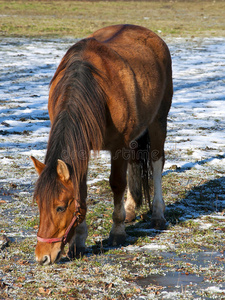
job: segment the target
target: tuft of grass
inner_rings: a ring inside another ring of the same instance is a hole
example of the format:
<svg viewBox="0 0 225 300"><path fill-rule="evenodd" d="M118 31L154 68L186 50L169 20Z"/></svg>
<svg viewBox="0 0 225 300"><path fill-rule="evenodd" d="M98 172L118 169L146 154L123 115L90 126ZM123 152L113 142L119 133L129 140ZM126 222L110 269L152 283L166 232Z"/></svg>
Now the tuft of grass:
<svg viewBox="0 0 225 300"><path fill-rule="evenodd" d="M26 226L28 229L31 228L36 228L38 226L39 222L39 218L40 217L36 216L34 217L33 217L26 222Z"/></svg>

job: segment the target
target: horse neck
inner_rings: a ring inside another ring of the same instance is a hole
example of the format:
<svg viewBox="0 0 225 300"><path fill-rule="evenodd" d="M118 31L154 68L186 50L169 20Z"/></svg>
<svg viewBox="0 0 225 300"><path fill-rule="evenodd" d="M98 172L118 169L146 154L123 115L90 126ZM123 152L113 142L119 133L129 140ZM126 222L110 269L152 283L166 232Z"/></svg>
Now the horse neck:
<svg viewBox="0 0 225 300"><path fill-rule="evenodd" d="M97 79L100 75L95 67L90 63L77 58L72 47L65 56L58 68L51 82L51 87L49 97L49 112L54 115L54 119L51 129L46 158L46 162L49 160L54 162L58 159L62 159L71 167L75 182L78 184L78 180L86 173L91 149L99 151L101 149L106 125L106 114L105 110L106 104L106 96Z"/></svg>
<svg viewBox="0 0 225 300"><path fill-rule="evenodd" d="M46 156L45 163L48 169L51 170L53 175L57 176L56 172L58 159L64 161L68 166L71 174L71 178L74 184L74 189L78 189L78 187L83 177L86 176L88 164L91 148L90 143L87 138L82 132L82 128L81 123L75 122L68 111L62 109L59 113L54 120L50 132Z"/></svg>
<svg viewBox="0 0 225 300"><path fill-rule="evenodd" d="M46 165L55 168L58 160L59 159L63 160L70 168L74 185L74 189L78 188L79 184L86 175L88 167L88 163L90 155L92 149L99 151L102 145L103 135L104 128L100 126L96 119L91 116L83 114L83 121L80 117L79 112L75 112L75 114L72 109L69 111L65 110L61 110L58 114L53 123L50 133L46 157Z"/></svg>

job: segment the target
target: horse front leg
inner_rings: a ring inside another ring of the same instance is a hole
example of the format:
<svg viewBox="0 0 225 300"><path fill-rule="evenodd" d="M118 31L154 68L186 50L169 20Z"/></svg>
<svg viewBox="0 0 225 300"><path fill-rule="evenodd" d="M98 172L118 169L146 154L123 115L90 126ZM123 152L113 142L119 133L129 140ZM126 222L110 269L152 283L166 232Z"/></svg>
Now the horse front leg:
<svg viewBox="0 0 225 300"><path fill-rule="evenodd" d="M122 157L122 152L118 154L118 150L116 153L112 153L111 160L111 166L110 185L113 192L114 201L113 223L109 238L109 244L114 246L124 244L126 238L125 227L124 223L126 215L124 207L124 195L126 187L127 182L126 181L126 177L127 167L128 161Z"/></svg>
<svg viewBox="0 0 225 300"><path fill-rule="evenodd" d="M87 238L88 232L86 221L85 219L75 230L75 233L70 242L69 245L68 257L71 259L73 259L77 257L83 256L85 252L85 243Z"/></svg>
<svg viewBox="0 0 225 300"><path fill-rule="evenodd" d="M86 218L85 220L75 228L74 234L69 243L69 247L68 256L71 259L82 256L85 252L85 245L88 234L88 230L86 222ZM86 180L87 176L87 173L85 173L79 187L80 197L80 205L86 215L86 208L87 188L87 184Z"/></svg>

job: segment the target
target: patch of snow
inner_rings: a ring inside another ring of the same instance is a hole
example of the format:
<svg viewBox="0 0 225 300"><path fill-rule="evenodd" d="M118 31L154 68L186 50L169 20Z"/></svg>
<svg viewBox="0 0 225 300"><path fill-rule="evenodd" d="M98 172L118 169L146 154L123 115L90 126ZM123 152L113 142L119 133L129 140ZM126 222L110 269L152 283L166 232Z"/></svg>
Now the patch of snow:
<svg viewBox="0 0 225 300"><path fill-rule="evenodd" d="M172 292L162 291L161 294L164 300L165 299L179 299L178 296L179 298L179 293L177 292Z"/></svg>
<svg viewBox="0 0 225 300"><path fill-rule="evenodd" d="M126 247L124 247L124 250L129 251L133 251L131 252L136 251L140 248L137 246L130 245Z"/></svg>
<svg viewBox="0 0 225 300"><path fill-rule="evenodd" d="M206 291L210 293L225 293L225 289L221 289L221 288L217 286L214 286L206 288Z"/></svg>
<svg viewBox="0 0 225 300"><path fill-rule="evenodd" d="M204 223L200 224L199 228L203 230L206 230L212 227L212 224L210 223Z"/></svg>
<svg viewBox="0 0 225 300"><path fill-rule="evenodd" d="M216 219L223 220L225 221L225 215L217 214L218 215L213 214L209 217Z"/></svg>
<svg viewBox="0 0 225 300"><path fill-rule="evenodd" d="M136 246L130 245L126 247L124 247L124 250L132 252L139 251L147 252L157 250L163 250L167 249L167 246L154 243L152 243L141 247L140 246Z"/></svg>
<svg viewBox="0 0 225 300"><path fill-rule="evenodd" d="M3 157L3 159L2 157L0 161L1 163L1 164L5 165L9 165L13 163L13 161L12 160L5 157Z"/></svg>
<svg viewBox="0 0 225 300"><path fill-rule="evenodd" d="M151 243L152 244L148 244L140 248L142 252L143 251L147 251L158 250L164 250L168 248L164 245L155 244Z"/></svg>

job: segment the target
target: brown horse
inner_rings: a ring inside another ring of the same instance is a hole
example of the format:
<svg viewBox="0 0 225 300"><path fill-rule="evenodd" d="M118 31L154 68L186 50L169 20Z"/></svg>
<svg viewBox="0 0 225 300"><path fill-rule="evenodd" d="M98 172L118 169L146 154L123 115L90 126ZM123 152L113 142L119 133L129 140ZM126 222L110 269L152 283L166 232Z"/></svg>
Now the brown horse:
<svg viewBox="0 0 225 300"><path fill-rule="evenodd" d="M171 59L168 47L158 36L146 28L130 25L117 25L101 29L88 37L78 42L69 49L61 61L51 82L48 107L50 118L52 124L48 144L45 165L32 157L36 169L40 176L37 182L34 196L38 204L40 215L40 220L36 250L36 260L41 264L47 265L59 260L65 244L69 241L69 256L73 258L76 254L84 251L87 234L87 227L85 222L87 189L86 181L90 151L109 150L111 154L111 168L110 183L114 196L113 225L110 234L109 242L113 245L118 245L125 241L125 218L129 221L135 218L135 208L142 203L142 189L149 200L149 189L147 179L150 168L153 172L154 196L152 206L152 226L163 228L165 224L164 212L165 206L162 196L161 179L162 170L164 163L164 144L166 136L167 117L171 104L173 91L172 82ZM124 194L127 182L126 177L128 168L128 192L127 199L124 205Z"/></svg>

